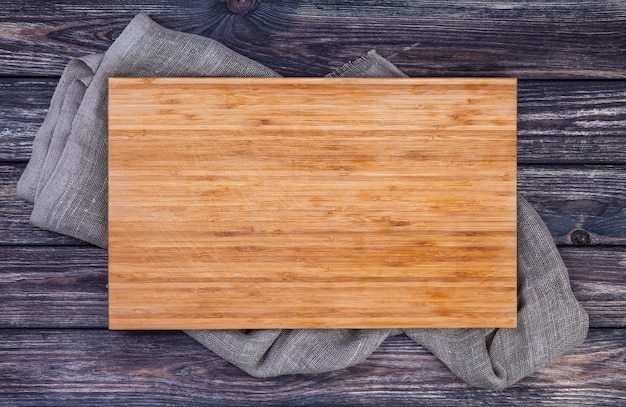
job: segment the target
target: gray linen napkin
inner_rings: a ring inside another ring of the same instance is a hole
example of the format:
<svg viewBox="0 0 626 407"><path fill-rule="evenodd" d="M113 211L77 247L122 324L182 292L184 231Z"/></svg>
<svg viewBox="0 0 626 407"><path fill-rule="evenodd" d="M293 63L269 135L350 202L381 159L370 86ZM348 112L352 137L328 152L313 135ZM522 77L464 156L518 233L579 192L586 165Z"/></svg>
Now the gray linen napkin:
<svg viewBox="0 0 626 407"><path fill-rule="evenodd" d="M36 197L47 180L59 159L71 130L71 125L84 96L85 92L102 60L103 54L93 54L71 60L66 67L54 93L46 117L35 138L31 157L27 166L17 185L18 197L31 203L35 202ZM49 170L44 172L44 167Z"/></svg>
<svg viewBox="0 0 626 407"><path fill-rule="evenodd" d="M471 385L492 389L503 389L550 362L584 340L588 326L587 314L577 302L570 288L568 274L547 228L528 202L518 197L518 327L513 329L403 329L271 330L193 330L186 333L216 353L253 376L264 377L288 374L325 372L355 365L367 358L388 336L404 333L431 351L457 375ZM30 221L36 226L79 238L105 248L107 244L107 83L109 76L267 76L278 76L275 72L207 38L173 31L162 27L141 13L128 26L104 55L93 55L73 60L65 70L53 97L49 112L35 139L32 157L18 185L18 196L35 203ZM405 77L401 70L371 50L367 55L328 75L343 77Z"/></svg>

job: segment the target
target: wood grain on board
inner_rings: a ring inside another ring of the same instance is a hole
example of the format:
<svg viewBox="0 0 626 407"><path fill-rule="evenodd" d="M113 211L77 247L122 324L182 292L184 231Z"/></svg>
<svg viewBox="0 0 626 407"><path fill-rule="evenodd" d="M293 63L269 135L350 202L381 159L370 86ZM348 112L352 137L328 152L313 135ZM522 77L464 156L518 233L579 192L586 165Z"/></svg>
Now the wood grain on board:
<svg viewBox="0 0 626 407"><path fill-rule="evenodd" d="M516 81L512 79L406 79L114 78L110 80L109 121L109 314L111 329L464 327L512 327L516 320Z"/></svg>

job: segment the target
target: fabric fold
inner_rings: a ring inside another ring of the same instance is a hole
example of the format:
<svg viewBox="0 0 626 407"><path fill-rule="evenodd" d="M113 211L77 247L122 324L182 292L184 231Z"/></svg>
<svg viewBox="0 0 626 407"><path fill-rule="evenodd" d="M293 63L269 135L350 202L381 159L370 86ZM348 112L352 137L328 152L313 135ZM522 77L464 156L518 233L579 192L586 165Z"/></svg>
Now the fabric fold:
<svg viewBox="0 0 626 407"><path fill-rule="evenodd" d="M104 54L93 54L71 60L65 68L53 95L47 114L35 137L31 157L23 174L18 182L17 189L18 197L32 203L34 202L43 168L48 155L55 130L59 133L69 129L76 112L69 111L69 105L79 105L84 95L74 89L75 81L81 81L90 80L101 61ZM88 83L83 82L86 87Z"/></svg>
<svg viewBox="0 0 626 407"><path fill-rule="evenodd" d="M327 75L327 77L337 77L335 78L346 77L392 78L394 77L407 78L407 75L386 59L382 57L374 50L370 50L367 54L353 61L348 62L341 67Z"/></svg>
<svg viewBox="0 0 626 407"><path fill-rule="evenodd" d="M588 317L571 292L567 271L549 232L530 204L518 197L518 327L513 329L403 329L265 330L188 330L187 334L214 352L253 376L266 377L288 374L319 373L353 366L363 361L389 336L403 333L428 349L462 379L471 385L490 389L503 389L547 364L584 340L588 326ZM35 203L30 221L36 226L90 242L103 248L107 248L107 94L108 78L112 76L155 77L177 76L182 77L223 76L278 77L276 72L231 50L214 40L163 28L144 14L138 14L104 54L96 54L71 61L65 70L52 99L48 114L35 138L32 157L18 184L18 197ZM371 50L364 56L330 73L328 77L407 77L395 65Z"/></svg>
<svg viewBox="0 0 626 407"><path fill-rule="evenodd" d="M187 334L226 360L253 376L263 378L291 374L310 374L328 372L353 366L365 360L390 335L391 329L295 329L293 330L254 330L250 331L188 330Z"/></svg>

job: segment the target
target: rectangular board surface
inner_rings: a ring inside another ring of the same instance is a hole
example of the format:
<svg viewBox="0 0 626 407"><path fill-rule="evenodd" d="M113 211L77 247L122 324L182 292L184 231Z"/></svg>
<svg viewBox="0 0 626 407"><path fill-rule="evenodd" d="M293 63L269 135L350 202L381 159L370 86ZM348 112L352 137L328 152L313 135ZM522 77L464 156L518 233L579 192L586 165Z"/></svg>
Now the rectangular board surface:
<svg viewBox="0 0 626 407"><path fill-rule="evenodd" d="M516 79L500 79L160 78L111 78L109 84L109 324L111 329L253 329L268 328L515 327L516 323Z"/></svg>

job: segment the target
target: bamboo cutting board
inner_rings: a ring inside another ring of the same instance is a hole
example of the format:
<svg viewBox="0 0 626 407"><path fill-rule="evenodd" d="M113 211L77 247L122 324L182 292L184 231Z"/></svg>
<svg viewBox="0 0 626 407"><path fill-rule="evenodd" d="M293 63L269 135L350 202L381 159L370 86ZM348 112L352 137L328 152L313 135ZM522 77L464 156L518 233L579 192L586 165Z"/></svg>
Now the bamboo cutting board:
<svg viewBox="0 0 626 407"><path fill-rule="evenodd" d="M113 329L467 327L514 327L516 318L516 80L510 79L111 78L109 86L109 326Z"/></svg>

